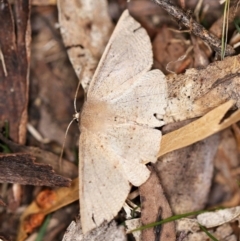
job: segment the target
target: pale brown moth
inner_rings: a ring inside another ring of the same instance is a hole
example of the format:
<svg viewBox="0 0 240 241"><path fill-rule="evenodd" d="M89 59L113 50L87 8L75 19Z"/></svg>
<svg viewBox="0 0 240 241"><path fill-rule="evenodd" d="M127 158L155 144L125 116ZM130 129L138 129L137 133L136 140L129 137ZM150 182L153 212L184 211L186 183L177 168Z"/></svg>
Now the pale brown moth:
<svg viewBox="0 0 240 241"><path fill-rule="evenodd" d="M149 178L149 171L144 164L156 161L161 139L161 132L155 128L164 125L162 120L167 103L167 87L164 74L159 70L150 70L153 62L153 57L151 43L147 33L136 20L132 18L127 10L122 15L110 39L91 82L81 114L80 121L80 129L81 133L79 143L80 215L83 233L87 232L98 226L105 221L111 221L122 207L129 193L131 185L139 186Z"/></svg>

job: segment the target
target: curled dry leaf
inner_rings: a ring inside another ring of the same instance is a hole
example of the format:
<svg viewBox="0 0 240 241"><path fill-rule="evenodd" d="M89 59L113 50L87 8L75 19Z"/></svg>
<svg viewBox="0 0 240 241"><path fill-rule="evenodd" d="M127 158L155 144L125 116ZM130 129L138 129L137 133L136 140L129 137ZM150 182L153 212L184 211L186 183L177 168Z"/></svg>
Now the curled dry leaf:
<svg viewBox="0 0 240 241"><path fill-rule="evenodd" d="M78 0L74 1L62 0L58 0L58 6L59 20L61 28L60 28L64 43L67 49L70 60L78 77L79 78L84 89L86 90L93 75L106 44L112 31L112 24L108 15L107 2L106 0L96 1L92 1Z"/></svg>
<svg viewBox="0 0 240 241"><path fill-rule="evenodd" d="M234 219L240 215L240 206L235 207L221 210L219 210L212 212L208 212L200 214L197 217L197 219L199 223L207 228L210 228L222 225L223 224L230 222Z"/></svg>

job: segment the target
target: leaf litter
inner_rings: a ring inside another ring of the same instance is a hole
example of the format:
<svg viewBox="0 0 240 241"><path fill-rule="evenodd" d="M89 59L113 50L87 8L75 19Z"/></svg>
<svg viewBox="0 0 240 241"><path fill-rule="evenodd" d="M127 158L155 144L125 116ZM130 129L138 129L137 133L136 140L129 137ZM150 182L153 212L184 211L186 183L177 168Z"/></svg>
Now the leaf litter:
<svg viewBox="0 0 240 241"><path fill-rule="evenodd" d="M203 51L205 60L210 60L211 53L203 42L198 39L187 40L180 30L177 35L165 26L178 28L177 24L165 14L162 9L147 1L130 1L128 7L147 30L153 41L154 60L154 68L159 68L167 75L166 65L171 61L171 70L178 74L168 75L167 80L169 102L164 119L165 124L169 124L190 119L191 122L180 127L164 132L165 125L159 154L161 156L155 166L159 171L157 177L164 191L166 200L174 215L188 210L180 209L181 203L185 209L187 204L182 203L181 195L191 195L184 192L184 184L180 194L177 183L185 179L186 186L189 180L187 176L200 180L199 182L192 181L192 188L197 187L191 194L197 198L189 199L189 211L221 205L228 207L239 206L238 188L237 184L239 161L237 157L228 153L237 152L237 148L229 152L223 145L226 135L215 134L210 146L205 138L230 126L239 120L239 111L225 115L229 110L240 107L238 95L239 89L239 56L234 56L208 65L202 69L191 69L183 73L186 68L195 68L201 66L204 62L197 59L200 54L195 54L193 59L191 51L182 61L174 62L184 54L190 45L194 45L194 50ZM29 120L43 136L52 141L47 145L34 140L31 136L27 135L28 145L35 146L52 152L59 153L59 145L63 140L64 132L71 117L74 94L78 81L75 74L80 77L77 67L73 70L67 59L59 33L56 31L57 21L54 17L57 11L55 2L47 2L45 7L37 5L36 1L31 14L46 23L45 28L40 21L36 21L32 27L33 31L32 72L30 79L30 99ZM60 214L63 206L78 200L78 188L76 184L67 189L63 187L52 192L61 194L54 195L54 202L48 210L43 207L34 208L28 207L24 213L38 213L42 220L47 213L57 210ZM101 24L99 30L104 37L95 56L94 65L85 69L87 74L85 78L90 80L107 42L112 29L110 18L106 14L106 24L102 23L106 30L101 30ZM207 238L206 234L199 229L192 229L188 235L186 229L178 229L180 220L175 222L177 238L182 237L182 240L193 240L197 235L201 241ZM65 152L65 158L72 161L75 159L74 149L78 136L74 125L70 131ZM234 238L232 226L220 222L212 234L219 239ZM123 9L127 7L126 2L118 3L110 1L109 5L105 5L102 11L109 12L112 19L118 19ZM166 168L175 162L181 163L185 169L176 169L176 175L180 180L172 178L172 182L177 185L171 187L164 173L169 173ZM23 188L22 204L15 208L20 209L24 203L29 205L29 200L36 200L34 197L39 189L31 197L29 187ZM2 213L0 232L5 234L10 223L8 216ZM237 123L234 128L234 136L231 128L227 129L231 134L232 142L226 146L231 146L239 137ZM195 206L190 204L201 198L201 194L197 195L197 190L200 190L201 180L204 180L201 201ZM157 185L151 185L146 201L151 199ZM158 49L159 45L169 46L168 52L173 55L166 54L167 58L163 57L164 49ZM1 195L8 208L11 202L4 191ZM80 90L77 100L80 107L83 101L83 90ZM89 23L82 23L86 29L95 25L90 22L97 18L91 18ZM67 27L71 31L71 22L80 22L72 15L73 17ZM88 54L93 51L92 47L83 45ZM203 164L198 166L186 167L191 163L197 162ZM187 145L186 153L179 156L177 149L181 148L179 152L183 151ZM61 226L61 232L65 231L70 222ZM10 137L16 141L16 133L10 132ZM212 20L211 24L222 16L219 10L219 15ZM82 34L94 33L94 27ZM9 232L12 237L16 236L16 229ZM195 219L189 219L187 226L196 221ZM81 35L82 42L90 36ZM185 176L177 173L183 170L187 172ZM49 36L45 39L47 26L51 26L47 31ZM140 205L141 201L137 198L133 201ZM71 46L65 43L69 54ZM27 133L21 132L21 141ZM219 6L210 5L215 10L219 9ZM199 147L189 146L196 142ZM210 15L208 11L204 13L206 18ZM59 169L53 161L54 170ZM76 42L81 50L82 43ZM72 183L78 183L79 179L75 179ZM50 240L58 240L53 235ZM88 9L91 15L95 10ZM75 9L81 9L80 3ZM29 153L26 148L21 151ZM11 192L11 185L7 188ZM147 211L147 215L154 217ZM92 9L98 6L93 4ZM78 65L71 60L74 66ZM64 12L68 8L64 6ZM173 52L178 48L179 52ZM81 69L85 65L83 61ZM79 212L75 210L75 216ZM16 227L16 223L10 226ZM8 68L7 61L4 62ZM205 154L208 159L203 158ZM72 205L78 206L76 202ZM69 168L73 169L70 163ZM46 235L51 234L50 230ZM215 15L218 11L213 11ZM47 154L46 158L51 158ZM150 206L153 201L149 201ZM206 151L210 148L211 152Z"/></svg>

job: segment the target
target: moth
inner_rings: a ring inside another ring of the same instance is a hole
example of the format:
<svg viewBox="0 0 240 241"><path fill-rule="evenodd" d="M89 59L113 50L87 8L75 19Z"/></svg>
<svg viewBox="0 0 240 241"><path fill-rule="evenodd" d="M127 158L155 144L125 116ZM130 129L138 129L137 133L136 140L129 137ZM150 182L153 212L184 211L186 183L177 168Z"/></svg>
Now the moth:
<svg viewBox="0 0 240 241"><path fill-rule="evenodd" d="M135 20L129 14L125 9L108 43L94 75L90 83L85 102L80 117L79 126L81 131L79 142L80 215L83 233L86 233L106 221L108 222L114 218L122 207L130 191L131 185L139 186L147 180L150 174L145 164L156 161L162 134L155 128L164 125L163 117L167 103L167 87L164 74L159 70L150 70L153 62L153 54L150 39L145 29Z"/></svg>

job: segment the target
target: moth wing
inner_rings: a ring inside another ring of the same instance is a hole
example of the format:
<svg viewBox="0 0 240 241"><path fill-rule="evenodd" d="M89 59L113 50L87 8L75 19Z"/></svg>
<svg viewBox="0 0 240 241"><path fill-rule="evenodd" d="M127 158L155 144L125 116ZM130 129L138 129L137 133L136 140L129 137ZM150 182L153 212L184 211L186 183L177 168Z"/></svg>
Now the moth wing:
<svg viewBox="0 0 240 241"><path fill-rule="evenodd" d="M80 184L79 188L80 196L80 214L83 233L85 233L97 227L105 221L111 221L122 207L130 190L130 184L125 177L118 160L114 154L104 147L107 146L104 139L90 132L86 129L83 129L80 136L79 149L79 156L80 160L79 167L79 174Z"/></svg>
<svg viewBox="0 0 240 241"><path fill-rule="evenodd" d="M145 164L149 162L154 162L157 160L157 156L159 149L159 144L162 136L160 131L150 128L146 126L141 126L134 124L127 124L123 125L116 125L111 128L109 128L106 134L106 138L110 148L112 149L117 156L123 172L128 181L135 186L139 186L145 182L148 178L150 173L148 169Z"/></svg>
<svg viewBox="0 0 240 241"><path fill-rule="evenodd" d="M118 90L118 95L116 95L107 103L111 104L113 112L115 117L121 117L125 119L129 123L134 123L141 126L156 127L161 127L164 123L162 120L165 113L165 109L167 105L167 87L166 80L164 75L161 71L157 70L153 70L142 74L132 79L128 89L123 92L120 87Z"/></svg>
<svg viewBox="0 0 240 241"><path fill-rule="evenodd" d="M120 19L106 47L95 73L89 87L87 97L93 97L99 99L101 99L118 90L119 86L124 85L126 81L136 76L149 70L152 66L153 58L151 43L148 35L145 29L135 20L130 16L128 10L125 10Z"/></svg>

